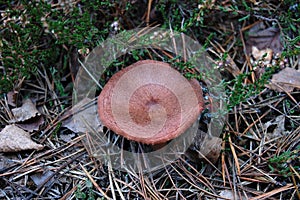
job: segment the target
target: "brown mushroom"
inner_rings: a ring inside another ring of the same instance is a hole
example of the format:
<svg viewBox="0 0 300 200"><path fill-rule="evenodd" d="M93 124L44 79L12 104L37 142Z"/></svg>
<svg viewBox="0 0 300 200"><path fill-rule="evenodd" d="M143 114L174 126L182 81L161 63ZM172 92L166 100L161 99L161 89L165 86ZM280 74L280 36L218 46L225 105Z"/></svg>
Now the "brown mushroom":
<svg viewBox="0 0 300 200"><path fill-rule="evenodd" d="M161 144L177 137L190 127L198 117L203 108L204 104L201 87L195 79L189 81L176 70L172 68L169 64L152 60L144 60L135 63L121 70L111 77L107 84L104 87L98 98L98 113L101 121L104 125L118 134L130 140L147 144Z"/></svg>

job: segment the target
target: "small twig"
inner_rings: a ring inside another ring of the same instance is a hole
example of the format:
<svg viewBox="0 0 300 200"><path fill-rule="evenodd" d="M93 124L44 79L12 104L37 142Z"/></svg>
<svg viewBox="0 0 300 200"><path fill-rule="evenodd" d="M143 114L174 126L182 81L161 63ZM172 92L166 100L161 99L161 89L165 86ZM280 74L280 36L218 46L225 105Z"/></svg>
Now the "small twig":
<svg viewBox="0 0 300 200"><path fill-rule="evenodd" d="M238 158L235 151L234 146L232 144L231 136L228 137L228 138L231 151L233 155L235 163L237 170L238 176L241 176L240 166L239 165Z"/></svg>
<svg viewBox="0 0 300 200"><path fill-rule="evenodd" d="M152 3L153 0L148 0L148 6L147 13L146 22L147 26L149 26L150 18L151 9Z"/></svg>
<svg viewBox="0 0 300 200"><path fill-rule="evenodd" d="M286 186L276 189L275 189L271 191L257 196L249 199L250 200L260 200L265 199L274 195L281 192L292 189L293 188L293 184L287 184Z"/></svg>
<svg viewBox="0 0 300 200"><path fill-rule="evenodd" d="M271 109L270 109L267 111L257 119L245 129L243 133L240 134L240 136L244 136L249 130L250 129L259 121L266 116L271 112ZM276 102L274 106L276 107L284 98L281 99L277 102Z"/></svg>
<svg viewBox="0 0 300 200"><path fill-rule="evenodd" d="M97 86L102 89L103 89L103 88L98 82L96 79L85 66L80 60L79 58L78 61L81 65L83 68L88 74L92 79Z"/></svg>
<svg viewBox="0 0 300 200"><path fill-rule="evenodd" d="M289 166L290 170L292 173L292 177L293 183L295 187L295 189L297 193L298 199L300 199L300 195L299 190L297 185L297 181L296 181L293 173L295 173L299 179L300 181L300 175L299 174L290 163Z"/></svg>
<svg viewBox="0 0 300 200"><path fill-rule="evenodd" d="M170 165L180 176L182 179L183 179L192 186L204 193L208 195L213 197L220 198L220 196L214 194L205 190L206 189L203 189L197 185L196 185L191 182L183 175L172 165Z"/></svg>
<svg viewBox="0 0 300 200"><path fill-rule="evenodd" d="M81 163L79 163L80 166L83 170L89 179L101 194L107 199L112 199L106 195L106 194L99 186L89 173Z"/></svg>

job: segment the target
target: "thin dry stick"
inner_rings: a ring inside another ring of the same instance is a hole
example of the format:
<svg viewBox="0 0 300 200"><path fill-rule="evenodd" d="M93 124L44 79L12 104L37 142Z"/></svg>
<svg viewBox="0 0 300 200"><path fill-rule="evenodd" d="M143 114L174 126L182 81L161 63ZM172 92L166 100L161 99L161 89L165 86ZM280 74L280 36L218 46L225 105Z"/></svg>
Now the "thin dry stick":
<svg viewBox="0 0 300 200"><path fill-rule="evenodd" d="M296 180L293 174L293 173L297 174L297 175L299 179L299 174L297 172L291 164L289 164L290 171L292 172L292 177L293 183L295 187L295 189L297 193L298 199L300 199L300 195L297 184Z"/></svg>
<svg viewBox="0 0 300 200"><path fill-rule="evenodd" d="M271 112L271 109L270 109L267 111L256 120L246 128L242 134L240 135L241 137L245 135L248 131L253 126L259 121L261 121L261 119L265 117L265 116ZM280 99L279 101L275 103L275 108L280 102L284 99Z"/></svg>
<svg viewBox="0 0 300 200"><path fill-rule="evenodd" d="M241 74L241 73L240 69L239 69L234 61L230 55L228 53L226 63L228 60L230 64L231 65L225 66L227 70L231 73L232 73L233 76L236 77L240 74ZM226 51L225 50L218 42L214 41L215 43L215 44L211 42L209 43L219 52L217 53L224 54Z"/></svg>
<svg viewBox="0 0 300 200"><path fill-rule="evenodd" d="M286 186L276 189L275 189L271 191L258 196L254 197L248 200L262 200L272 196L278 193L288 190L293 188L293 184L287 184Z"/></svg>
<svg viewBox="0 0 300 200"><path fill-rule="evenodd" d="M147 12L146 23L148 27L149 25L150 19L150 15L152 3L152 0L148 0L148 7Z"/></svg>
<svg viewBox="0 0 300 200"><path fill-rule="evenodd" d="M186 46L185 41L185 36L182 32L181 35L181 36L183 44L182 49L183 47L183 61L186 62L187 60Z"/></svg>
<svg viewBox="0 0 300 200"><path fill-rule="evenodd" d="M246 49L246 45L244 40L242 28L240 31L240 35L243 46L244 52L246 59L247 64L251 72L252 69L252 66L250 60L250 58L247 54ZM256 82L255 81L255 76L254 72L251 73L252 83Z"/></svg>
<svg viewBox="0 0 300 200"><path fill-rule="evenodd" d="M6 114L8 115L9 119L13 119L14 117L10 109L9 108L8 102L6 96L3 97L5 97L5 101L3 102L4 101L0 101L1 105L1 109L5 109ZM7 120L1 115L0 117L3 118L4 121L8 124L9 124L9 121Z"/></svg>
<svg viewBox="0 0 300 200"><path fill-rule="evenodd" d="M172 37L172 41L174 49L174 52L177 57L178 53L175 39L176 38ZM170 27L171 35L174 35L173 28L172 30L171 24L170 22ZM178 62L179 62L179 59L175 60Z"/></svg>
<svg viewBox="0 0 300 200"><path fill-rule="evenodd" d="M239 113L244 122L247 126L248 128L249 124L248 121L245 116L244 116L242 112L239 111ZM255 132L251 129L248 131L250 131L252 135L253 135L257 138L258 138ZM251 114L250 115L252 120L254 121L254 120Z"/></svg>
<svg viewBox="0 0 300 200"><path fill-rule="evenodd" d="M130 177L130 178L136 187L138 187L138 188L134 190L139 191L138 193L144 198L142 199L150 199L147 196L145 188L145 185L143 183L143 177L142 173L143 174L141 169L139 168L142 166L138 165L139 169L139 175L134 172L136 171L129 169L131 168L127 168L125 164L123 167L125 168L127 172ZM138 163L140 163L139 161Z"/></svg>
<svg viewBox="0 0 300 200"><path fill-rule="evenodd" d="M21 167L21 168L27 164L29 160L36 152L36 150L34 150L25 160L20 167ZM30 161L32 161L31 159Z"/></svg>
<svg viewBox="0 0 300 200"><path fill-rule="evenodd" d="M89 106L90 103L95 101L97 99L95 98L91 100L91 102L86 103L88 104L82 105L83 106L79 109L75 111L77 112L71 112L74 107L70 107L70 109L69 110L64 112L64 111L60 114L65 113L67 113L61 117L61 115L58 115L52 120L44 131L44 134L48 132L49 131L50 131L47 136L43 138L40 142L40 143L44 143L45 139L46 140L53 130L51 132L50 130L55 126L56 126L60 123L73 115L78 113L82 111L84 108L85 110L85 106ZM68 115L67 112L70 112ZM62 117L59 119L57 118ZM76 105L75 106L76 108Z"/></svg>
<svg viewBox="0 0 300 200"><path fill-rule="evenodd" d="M77 186L75 186L70 190L61 198L60 199L60 200L64 200L69 199L69 196L74 193L77 189Z"/></svg>
<svg viewBox="0 0 300 200"><path fill-rule="evenodd" d="M139 178L141 186L142 192L143 190L144 195L143 195L145 199L149 199L148 195L146 191L147 191L145 184L144 178L141 167L139 167Z"/></svg>
<svg viewBox="0 0 300 200"><path fill-rule="evenodd" d="M112 170L112 168L109 168L109 173L108 172L109 177L110 189L114 200L116 200L115 190L114 189L114 185L112 179L112 172L110 170ZM111 166L111 164L110 157L108 156L108 162L109 164L107 165ZM109 150L108 152L108 155L110 154Z"/></svg>
<svg viewBox="0 0 300 200"><path fill-rule="evenodd" d="M123 194L120 189L120 188L115 179L115 174L114 176L113 170L111 164L111 160L109 159L108 165L109 175L109 179L111 179L111 176L113 180L117 190L119 194L121 199L124 200L125 200L125 198Z"/></svg>
<svg viewBox="0 0 300 200"><path fill-rule="evenodd" d="M106 194L99 186L88 172L80 162L79 164L89 179L97 189L105 198L110 199L112 199L106 195Z"/></svg>
<svg viewBox="0 0 300 200"><path fill-rule="evenodd" d="M258 24L262 22L261 19L260 21L254 22L254 23L242 28L241 31L242 29L242 33L243 32L249 29Z"/></svg>
<svg viewBox="0 0 300 200"><path fill-rule="evenodd" d="M135 41L136 39L141 37L145 35L150 32L150 31L155 29L155 28L159 26L159 24L154 26L149 26L142 29L136 34L131 37L128 41L129 44Z"/></svg>
<svg viewBox="0 0 300 200"><path fill-rule="evenodd" d="M34 167L30 166L38 162L38 159L43 157L45 160L47 157L44 157L45 155L50 154L52 154L48 156L48 157L52 157L58 153L53 153L53 150L50 150L34 158L33 158L26 163L26 165L20 166L16 169L14 171L0 174L0 177L20 173L21 170L26 172L23 174L18 175L18 179L19 178L22 176L27 174L27 173L26 169L23 168L28 167L31 169L28 171L32 172L40 169L40 167L53 164L53 163L58 162L57 160L46 164L41 165L43 166L36 166ZM73 154L66 157L61 158L58 160L63 160L76 154L80 152L84 149L82 149L74 153ZM71 141L72 144L71 144L65 148L64 148L60 151L59 152L63 151L70 147L74 145L76 143L72 143L72 141L79 139L77 138L76 138ZM53 149L56 150L58 149ZM80 136L79 137L80 139Z"/></svg>
<svg viewBox="0 0 300 200"><path fill-rule="evenodd" d="M162 49L158 46L154 44L152 46L156 49L158 49L164 54L171 59L174 58L171 54Z"/></svg>
<svg viewBox="0 0 300 200"><path fill-rule="evenodd" d="M172 165L170 165L184 180L192 186L204 193L208 195L213 197L220 198L220 196L214 194L209 192L204 189L203 189L197 185L196 185L191 182L183 175Z"/></svg>
<svg viewBox="0 0 300 200"><path fill-rule="evenodd" d="M165 170L169 178L169 179L171 182L176 191L180 194L181 198L183 198L184 200L184 198L180 192L179 191L178 187L176 187L176 185L173 180L171 175L169 173L167 169Z"/></svg>
<svg viewBox="0 0 300 200"><path fill-rule="evenodd" d="M43 190L45 190L45 185L46 183L50 183L47 188L46 191L47 191L51 188L55 181L56 180L52 181L51 180L55 175L57 179L58 177L59 179L60 175L57 175L60 171L71 163L80 158L83 154L83 153L80 154L71 159L67 161L58 168L55 173L54 173L48 177L47 178L47 179L40 184L39 185L34 191L34 193L33 193L28 196L27 196L26 200L29 200L33 198L33 194L34 196L38 191Z"/></svg>
<svg viewBox="0 0 300 200"><path fill-rule="evenodd" d="M266 177L269 179L267 180L270 180L273 184L277 184L277 183L269 174L265 173L264 172L253 165L249 166L258 171Z"/></svg>
<svg viewBox="0 0 300 200"><path fill-rule="evenodd" d="M269 181L268 181L257 179L245 177L240 177L241 180L244 180L250 182L266 183L269 183Z"/></svg>
<svg viewBox="0 0 300 200"><path fill-rule="evenodd" d="M128 167L127 169L125 164L124 167L126 170L130 178L131 181L132 179L133 184L131 184L135 186L138 187L134 189L135 191L141 195L143 199L146 199L145 193L144 192L140 186L138 182L139 181L140 181L138 176L135 172L134 170L130 170Z"/></svg>
<svg viewBox="0 0 300 200"><path fill-rule="evenodd" d="M220 173L222 172L209 160L206 156L201 153L201 151L197 150L195 151L207 162L217 171Z"/></svg>
<svg viewBox="0 0 300 200"><path fill-rule="evenodd" d="M121 183L132 190L132 191L131 191L131 193L133 193L133 191L141 195L142 196L144 196L144 194L132 186L125 182L120 179L118 179L116 178L115 180L120 183Z"/></svg>
<svg viewBox="0 0 300 200"><path fill-rule="evenodd" d="M103 87L99 84L97 80L85 66L78 58L78 61L81 65L83 68L94 82L99 88L103 89Z"/></svg>
<svg viewBox="0 0 300 200"><path fill-rule="evenodd" d="M299 109L300 108L300 104L298 104L297 100L285 89L278 84L274 82L271 83L273 84L277 87L284 91L295 104L298 105Z"/></svg>
<svg viewBox="0 0 300 200"><path fill-rule="evenodd" d="M25 172L21 174L18 175L11 180L16 180L25 175L34 172L32 171L37 171L46 166L51 165L62 160L64 160L70 157L75 156L75 155L84 151L83 147L82 149L81 149L77 151L72 154L71 154L66 157L61 158L52 162L51 162L44 164L43 164L39 166L31 167L30 166L28 167L32 169L28 170L25 170ZM16 172L20 173L19 171Z"/></svg>
<svg viewBox="0 0 300 200"><path fill-rule="evenodd" d="M290 144L290 141L299 141L300 139L300 126L295 130L294 131L294 132L288 135L282 143L278 148L277 151L279 152L283 149L287 149ZM295 138L292 137L296 136L295 137Z"/></svg>
<svg viewBox="0 0 300 200"><path fill-rule="evenodd" d="M190 169L194 171L195 174L192 173L194 172L187 171L187 172L192 174L194 177L208 188L213 191L214 191L214 188L210 181L197 170L189 163L181 157L178 158L187 165ZM217 172L221 173L220 171Z"/></svg>
<svg viewBox="0 0 300 200"><path fill-rule="evenodd" d="M223 152L221 155L221 160L222 172L222 176L224 188L226 185L226 178L225 169L226 165L225 160L225 155ZM225 138L226 134L224 134L223 137L222 145L222 149L225 150Z"/></svg>
<svg viewBox="0 0 300 200"><path fill-rule="evenodd" d="M237 156L233 145L232 144L231 136L229 135L228 139L229 141L230 148L232 152L234 158L235 164L237 168L238 177L239 176L241 176L241 173L239 164Z"/></svg>
<svg viewBox="0 0 300 200"><path fill-rule="evenodd" d="M182 167L182 169L185 173L190 179L192 181L196 184L198 183L195 181L198 181L205 185L209 190L210 188L211 192L215 193L215 190L214 192L213 188L208 187L207 184L205 184L202 180L197 178L197 176L196 178L194 174L193 174L184 167Z"/></svg>
<svg viewBox="0 0 300 200"><path fill-rule="evenodd" d="M238 114L237 110L237 106L234 106L234 116L235 120L233 121L235 121L235 125L237 133L239 133L239 126L238 122L239 122L238 117L237 113Z"/></svg>
<svg viewBox="0 0 300 200"><path fill-rule="evenodd" d="M147 179L147 177L144 178L145 183L148 183L146 184L145 185L148 192L149 190L149 192L152 197L149 199L153 199L157 200L162 199L157 195L162 195L156 192L158 191L152 188L154 187L150 187L151 185L150 181Z"/></svg>
<svg viewBox="0 0 300 200"><path fill-rule="evenodd" d="M54 88L52 87L54 87L51 83L46 71L45 67L42 64L42 66L44 73L44 77L43 77L45 80L49 89L51 90L51 95L54 101L55 106L56 106L60 105L60 109L63 110L63 105L59 100L58 96L54 90Z"/></svg>
<svg viewBox="0 0 300 200"><path fill-rule="evenodd" d="M233 200L238 200L235 198L237 195L237 183L236 168L234 167L231 168L233 183L233 192L234 196ZM234 166L233 162L236 162L234 161L236 160L232 161L232 166Z"/></svg>

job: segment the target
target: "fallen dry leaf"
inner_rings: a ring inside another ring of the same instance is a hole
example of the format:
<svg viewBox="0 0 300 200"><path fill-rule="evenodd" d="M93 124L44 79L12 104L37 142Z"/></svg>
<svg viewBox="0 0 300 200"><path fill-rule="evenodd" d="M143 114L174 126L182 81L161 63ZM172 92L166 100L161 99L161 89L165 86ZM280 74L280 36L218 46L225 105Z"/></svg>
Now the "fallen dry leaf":
<svg viewBox="0 0 300 200"><path fill-rule="evenodd" d="M261 22L251 28L249 31L248 37L246 41L246 45L247 53L250 55L252 51L252 47L254 46L256 47L260 50L267 49L271 49L275 54L280 53L282 52L283 46L280 37L281 37L280 33L280 29L272 27L266 28L266 27L263 22Z"/></svg>
<svg viewBox="0 0 300 200"><path fill-rule="evenodd" d="M17 108L12 109L12 112L14 116L14 119L10 120L10 123L16 124L16 125L24 130L31 132L35 131L39 129L40 125L44 123L44 118L41 114L37 109L30 99L28 99L24 101L22 106Z"/></svg>
<svg viewBox="0 0 300 200"><path fill-rule="evenodd" d="M0 152L16 152L24 150L30 150L32 149L39 150L43 149L43 145L38 144L31 140L30 135L29 133L20 128L15 125L7 125L0 133Z"/></svg>
<svg viewBox="0 0 300 200"><path fill-rule="evenodd" d="M73 114L73 116L64 121L63 120L62 126L67 128L76 133L84 133L88 131L91 131L91 127L92 128L97 131L101 124L98 118L97 111L97 105L92 100L88 98L84 98L83 100L78 103L68 112L63 116L62 117L63 119L66 115L70 115Z"/></svg>
<svg viewBox="0 0 300 200"><path fill-rule="evenodd" d="M41 115L38 110L37 110L35 105L34 105L30 99L26 99L28 100L25 100L22 106L17 108L12 109L12 112L14 116L14 119L9 122L13 123L23 122L25 121L35 117Z"/></svg>
<svg viewBox="0 0 300 200"><path fill-rule="evenodd" d="M46 182L45 186L48 186L53 180L54 182L54 176L52 175L56 174L54 172L47 169L46 170L42 172L38 172L30 176L30 177L33 181L35 184L35 185L39 187L40 186ZM52 180L47 180L50 179Z"/></svg>
<svg viewBox="0 0 300 200"><path fill-rule="evenodd" d="M198 159L203 160L205 156L207 159L213 163L214 163L218 160L222 148L221 143L222 145L222 139L218 137L211 136L204 132L200 131L199 131L194 139L194 142L185 154L192 160L196 162Z"/></svg>
<svg viewBox="0 0 300 200"><path fill-rule="evenodd" d="M285 115L279 115L274 119L265 123L264 125L264 129L265 129L267 133L266 132L266 137L267 141L275 138L282 137L282 136L287 134L290 132L286 131L286 130L284 126L285 124ZM275 126L273 130L272 131L268 131L268 128L272 126Z"/></svg>
<svg viewBox="0 0 300 200"><path fill-rule="evenodd" d="M295 69L291 68L285 68L278 73L274 75L273 76L270 82L266 86L271 89L281 92L286 91L286 92L290 92L293 91L294 88L296 88L300 89L300 72Z"/></svg>
<svg viewBox="0 0 300 200"><path fill-rule="evenodd" d="M252 54L255 60L257 61L262 59L264 60L264 64L267 64L271 62L273 53L272 49L268 48L260 50L257 47L253 46L252 47Z"/></svg>
<svg viewBox="0 0 300 200"><path fill-rule="evenodd" d="M16 101L18 92L14 91L11 91L7 93L7 100L8 104L14 107L16 106Z"/></svg>
<svg viewBox="0 0 300 200"><path fill-rule="evenodd" d="M41 126L44 122L44 117L42 116L37 116L33 118L25 121L26 122L16 123L16 125L26 131L31 132L39 130L40 124Z"/></svg>

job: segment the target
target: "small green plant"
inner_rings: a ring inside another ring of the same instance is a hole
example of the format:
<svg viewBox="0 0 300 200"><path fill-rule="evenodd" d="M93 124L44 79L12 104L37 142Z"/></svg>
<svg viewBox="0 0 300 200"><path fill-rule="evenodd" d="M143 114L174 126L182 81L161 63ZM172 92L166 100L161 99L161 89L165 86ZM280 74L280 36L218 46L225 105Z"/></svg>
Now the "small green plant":
<svg viewBox="0 0 300 200"><path fill-rule="evenodd" d="M75 193L75 194L76 199L85 199L86 198L86 194L80 190L82 190L82 189L81 185L77 185L77 189Z"/></svg>
<svg viewBox="0 0 300 200"><path fill-rule="evenodd" d="M209 11L213 3L209 0L202 0L197 2L199 3L193 2L194 3L190 2L187 3L183 1L170 1L164 0L159 2L157 5L157 9L162 15L162 16L164 23L162 26L164 28L169 28L170 26L174 29L173 30L185 33L188 33L190 28L195 28L204 27L205 16Z"/></svg>
<svg viewBox="0 0 300 200"><path fill-rule="evenodd" d="M289 164L293 163L294 170L295 169L300 169L300 163L299 165L300 159L300 146L298 146L298 147L296 150L292 151L286 151L279 155L269 159L269 167L271 170L271 172L277 172L285 177L291 176L290 167L289 169Z"/></svg>
<svg viewBox="0 0 300 200"><path fill-rule="evenodd" d="M87 191L85 192L82 191L82 188L80 184L77 186L77 190L75 191L75 195L76 199L80 199L95 200L95 195L93 189L93 185L91 181L87 179L85 183L85 184Z"/></svg>
<svg viewBox="0 0 300 200"><path fill-rule="evenodd" d="M28 79L37 74L37 70L43 65L47 70L51 67L60 69L58 73L64 73L64 67L59 64L68 63L60 58L69 58L73 49L82 50L91 49L95 46L97 41L102 38L106 38L109 32L110 23L114 20L109 14L101 13L94 14L92 18L90 13L94 13L104 7L110 7L114 8L116 5L103 5L100 1L92 2L83 0L79 3L69 2L64 3L63 1L56 4L45 1L21 1L21 5L15 5L10 1L6 1L5 10L1 13L3 22L0 26L1 30L0 43L1 52L0 61L3 67L0 71L0 94L4 93L10 90L24 77ZM56 80L56 85L59 93L63 92L59 82ZM100 19L106 19L103 23L99 23Z"/></svg>
<svg viewBox="0 0 300 200"><path fill-rule="evenodd" d="M234 88L232 90L228 89L226 91L228 98L229 96L229 102L228 107L229 111L231 109L238 104L245 101L249 98L254 96L258 94L265 88L265 84L268 83L268 82L271 77L279 67L277 66L271 66L273 67L266 68L266 72L257 80L254 83L250 84L245 84L245 79L249 77L252 72L241 74L234 79L230 81L226 82L224 82L224 87L227 88L231 84L233 84L232 88Z"/></svg>
<svg viewBox="0 0 300 200"><path fill-rule="evenodd" d="M202 77L200 73L196 70L194 65L190 62L189 61L185 62L177 59L179 58L177 57L174 58L169 60L168 62L176 69L180 72L188 79L192 79L194 78L198 80L201 80Z"/></svg>

